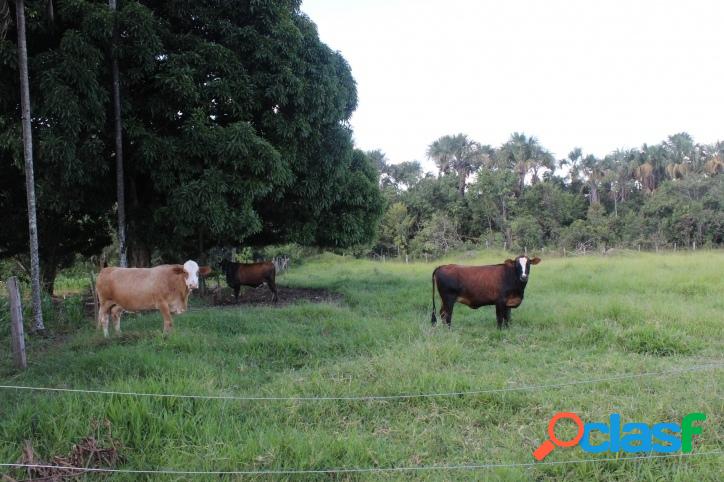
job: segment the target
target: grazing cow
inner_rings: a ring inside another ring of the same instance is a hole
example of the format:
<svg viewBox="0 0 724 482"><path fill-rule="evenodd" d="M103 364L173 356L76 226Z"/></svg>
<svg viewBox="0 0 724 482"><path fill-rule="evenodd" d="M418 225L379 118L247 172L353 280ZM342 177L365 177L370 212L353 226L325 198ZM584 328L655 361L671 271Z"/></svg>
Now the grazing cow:
<svg viewBox="0 0 724 482"><path fill-rule="evenodd" d="M96 288L99 304L98 327L103 327L104 336L108 337L109 315L113 317L115 333L120 333L120 318L123 311L137 311L158 309L162 314L164 322L164 333L170 332L173 325L170 313L180 314L187 310L188 297L192 289L198 288L198 277L207 275L212 270L207 266L199 268L196 262L190 260L182 265L163 265L150 268L130 268L108 267L102 269L97 279Z"/></svg>
<svg viewBox="0 0 724 482"><path fill-rule="evenodd" d="M236 301L238 304L239 298L240 286L260 287L265 282L272 293L272 301L278 301L277 289L275 283L276 268L272 262L243 263L231 262L225 259L220 262L220 268L225 275L228 286L234 290Z"/></svg>
<svg viewBox="0 0 724 482"><path fill-rule="evenodd" d="M504 263L496 265L476 266L446 265L437 267L432 274L432 297L433 305L431 321L434 326L437 322L435 315L435 287L436 285L442 301L440 314L446 324L450 327L455 302L460 302L474 309L488 305L495 305L498 330L504 325L509 326L510 310L519 306L522 302L525 288L529 278L530 266L537 264L541 261L538 257L530 259L526 256L519 256L514 260L507 259Z"/></svg>

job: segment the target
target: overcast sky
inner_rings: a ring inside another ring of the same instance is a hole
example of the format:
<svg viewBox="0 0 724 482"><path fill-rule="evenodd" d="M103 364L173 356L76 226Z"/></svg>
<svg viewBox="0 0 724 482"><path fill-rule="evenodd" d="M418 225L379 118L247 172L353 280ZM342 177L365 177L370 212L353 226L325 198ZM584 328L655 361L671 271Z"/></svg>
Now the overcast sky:
<svg viewBox="0 0 724 482"><path fill-rule="evenodd" d="M433 165L425 159L426 147L439 136L461 132L482 143L499 146L516 130L534 136L558 158L564 157L575 145L600 157L619 147L626 148L662 141L667 135L687 130L698 143L724 139L724 0L645 1L641 0L494 0L303 0L302 10L317 24L321 39L348 60L357 83L359 106L352 119L356 145L365 150L382 149L393 163L418 159L430 170Z"/></svg>

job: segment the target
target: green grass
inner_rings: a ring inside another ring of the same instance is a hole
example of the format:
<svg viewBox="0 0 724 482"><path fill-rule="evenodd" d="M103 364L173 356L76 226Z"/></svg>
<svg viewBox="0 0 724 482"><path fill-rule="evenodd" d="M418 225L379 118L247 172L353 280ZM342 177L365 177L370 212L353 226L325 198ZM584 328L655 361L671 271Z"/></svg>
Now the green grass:
<svg viewBox="0 0 724 482"><path fill-rule="evenodd" d="M457 304L452 329L430 327L430 264L383 263L322 255L280 277L279 284L330 289L345 295L342 304L299 304L278 308L211 309L195 305L189 313L175 317L175 333L162 337L159 313L123 317L123 335L106 340L89 325L59 340L29 340L29 370L19 374L11 369L9 353L0 354L0 383L163 393L298 396L333 396L460 391L558 383L623 374L672 370L724 361L724 254L716 251L690 254L623 254L614 257L550 258L534 268L523 305L513 311L510 330L497 331L492 307L473 310ZM584 421L604 421L612 411L621 413L625 421L679 421L688 411L706 412L703 434L696 438L694 453L724 450L724 373L720 369L545 389L464 396L386 401L233 401L173 399L0 390L0 463L18 459L23 441L30 438L41 457L68 453L73 444L88 433L91 420L108 418L123 446L124 468L210 470L323 468L533 462L531 452L543 441L548 419L558 411L576 411ZM415 473L276 476L266 479L433 480L721 480L722 455L661 459ZM579 448L556 449L547 460L560 461L592 458ZM445 260L473 264L502 261L503 253L484 252L476 256ZM111 479L132 480L136 478L117 474Z"/></svg>

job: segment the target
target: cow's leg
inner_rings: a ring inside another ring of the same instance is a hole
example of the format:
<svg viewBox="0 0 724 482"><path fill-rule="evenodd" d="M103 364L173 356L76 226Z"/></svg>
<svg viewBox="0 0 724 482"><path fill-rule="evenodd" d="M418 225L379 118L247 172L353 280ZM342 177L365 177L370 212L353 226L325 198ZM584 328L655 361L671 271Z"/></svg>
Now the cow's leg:
<svg viewBox="0 0 724 482"><path fill-rule="evenodd" d="M505 304L501 303L497 303L496 306L496 315L497 327L498 329L502 329L503 324L505 317L505 313L506 309Z"/></svg>
<svg viewBox="0 0 724 482"><path fill-rule="evenodd" d="M102 303L99 309L97 324L97 328L103 327L104 337L108 338L109 334L108 329L109 317L109 313L114 305L114 302L106 301Z"/></svg>
<svg viewBox="0 0 724 482"><path fill-rule="evenodd" d="M275 281L276 280L272 277L267 283L269 288L272 292L273 294L272 299L273 303L278 301L278 295L276 286Z"/></svg>
<svg viewBox="0 0 724 482"><path fill-rule="evenodd" d="M236 303L239 303L239 297L240 289L240 285L233 287L234 291L234 294Z"/></svg>
<svg viewBox="0 0 724 482"><path fill-rule="evenodd" d="M164 322L163 332L166 334L170 333L173 327L173 324L168 303L164 301L159 306L159 311L161 312Z"/></svg>
<svg viewBox="0 0 724 482"><path fill-rule="evenodd" d="M111 314L113 319L114 325L115 334L120 335L120 325L121 317L123 310L123 308L118 305L115 305L111 310Z"/></svg>
<svg viewBox="0 0 724 482"><path fill-rule="evenodd" d="M510 307L506 307L505 309L504 316L505 323L505 327L509 327L510 317L511 313L511 309Z"/></svg>
<svg viewBox="0 0 724 482"><path fill-rule="evenodd" d="M454 305L457 297L449 294L442 295L442 300L441 317L446 324L448 328L451 328L451 324L453 312Z"/></svg>

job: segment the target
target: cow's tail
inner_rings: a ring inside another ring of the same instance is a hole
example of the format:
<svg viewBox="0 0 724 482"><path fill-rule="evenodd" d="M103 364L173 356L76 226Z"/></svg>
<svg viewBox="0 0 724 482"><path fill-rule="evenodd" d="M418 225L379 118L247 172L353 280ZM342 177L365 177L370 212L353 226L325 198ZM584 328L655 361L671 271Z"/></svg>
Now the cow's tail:
<svg viewBox="0 0 724 482"><path fill-rule="evenodd" d="M432 276L432 305L431 322L434 326L435 325L437 321L435 311L436 311L435 302L435 285L437 268L433 271Z"/></svg>

